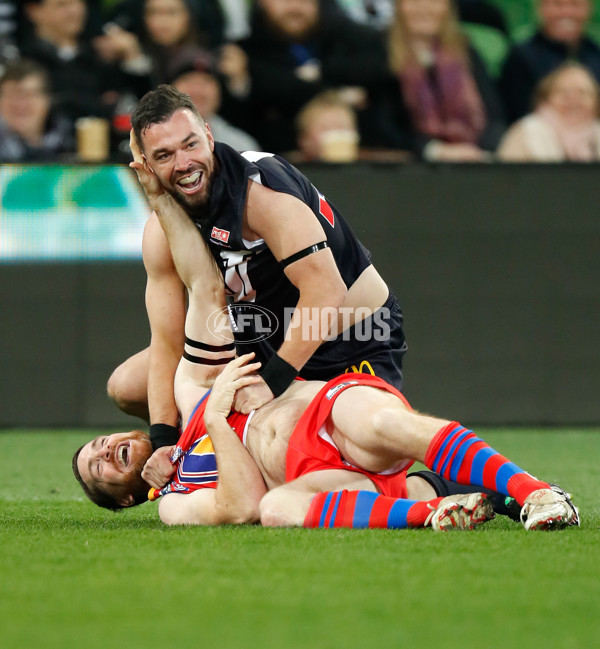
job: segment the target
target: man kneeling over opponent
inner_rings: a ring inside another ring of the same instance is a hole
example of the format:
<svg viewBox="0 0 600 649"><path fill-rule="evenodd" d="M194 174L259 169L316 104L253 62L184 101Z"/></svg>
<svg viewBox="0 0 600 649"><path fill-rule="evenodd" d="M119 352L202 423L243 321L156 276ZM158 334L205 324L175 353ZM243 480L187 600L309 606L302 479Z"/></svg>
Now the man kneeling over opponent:
<svg viewBox="0 0 600 649"><path fill-rule="evenodd" d="M78 450L73 459L73 468L87 495L99 504L117 509L145 501L148 486L152 486L152 498L160 496L159 515L166 524L209 524L261 522L266 525L321 527L371 527L398 528L431 526L435 529L470 528L494 516L491 503L482 488L516 499L525 529L556 528L579 524L578 514L564 490L532 477L458 423L414 412L397 389L370 375L346 374L329 382L295 381L281 396L247 415L231 411L236 391L259 380L251 354L234 359L233 337L224 340L224 327L207 327L208 320L225 303L220 279L193 223L168 195L153 203L155 224L168 239L178 273L189 292L185 350L175 377L175 393L182 420L188 423L176 446L159 448L141 471L152 450L147 440L139 431L98 437ZM441 498L430 483L446 486L458 482L469 493ZM423 474L407 478L407 470L415 459L439 475Z"/></svg>

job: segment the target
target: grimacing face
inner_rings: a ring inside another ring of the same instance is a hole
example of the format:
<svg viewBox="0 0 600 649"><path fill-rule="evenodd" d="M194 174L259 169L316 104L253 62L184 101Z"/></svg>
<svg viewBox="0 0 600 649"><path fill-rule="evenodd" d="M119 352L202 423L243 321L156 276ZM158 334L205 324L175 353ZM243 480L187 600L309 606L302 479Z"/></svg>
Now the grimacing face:
<svg viewBox="0 0 600 649"><path fill-rule="evenodd" d="M132 494L145 486L141 476L142 468L152 453L152 447L148 435L140 431L123 432L95 437L82 448L77 460L77 467L81 477L90 491L95 492L101 491L115 498L119 505L126 507L135 503Z"/></svg>
<svg viewBox="0 0 600 649"><path fill-rule="evenodd" d="M202 122L188 109L179 109L165 122L152 124L143 131L141 143L144 157L149 168L157 177L165 188L183 207L192 216L203 213L210 204L215 167L214 140L208 125Z"/></svg>

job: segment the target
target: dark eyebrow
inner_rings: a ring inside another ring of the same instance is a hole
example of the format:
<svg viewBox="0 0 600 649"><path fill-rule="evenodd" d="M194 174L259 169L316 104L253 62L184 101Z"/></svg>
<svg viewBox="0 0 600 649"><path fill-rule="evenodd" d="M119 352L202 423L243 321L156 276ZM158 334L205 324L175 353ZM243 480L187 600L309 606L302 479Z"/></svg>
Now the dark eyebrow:
<svg viewBox="0 0 600 649"><path fill-rule="evenodd" d="M167 148L163 147L159 148L152 152L152 156L155 160L156 157L164 153L168 153L171 151ZM184 145L190 140L194 138L199 137L199 135L191 131L181 142L181 144Z"/></svg>

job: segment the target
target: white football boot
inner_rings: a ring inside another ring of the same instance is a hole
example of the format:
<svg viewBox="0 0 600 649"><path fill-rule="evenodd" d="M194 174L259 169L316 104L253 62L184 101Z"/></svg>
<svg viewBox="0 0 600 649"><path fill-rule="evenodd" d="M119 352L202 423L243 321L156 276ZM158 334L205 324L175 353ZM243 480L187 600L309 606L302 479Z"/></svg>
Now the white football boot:
<svg viewBox="0 0 600 649"><path fill-rule="evenodd" d="M571 496L557 485L552 484L550 489L538 489L528 496L521 510L520 519L526 530L547 530L560 529L570 526L580 526L580 521L578 509L570 500Z"/></svg>
<svg viewBox="0 0 600 649"><path fill-rule="evenodd" d="M435 531L464 530L470 530L481 524L495 517L492 503L487 494L481 493L472 493L470 494L460 494L448 496L441 500L438 506L432 512L425 523L426 527L429 523Z"/></svg>

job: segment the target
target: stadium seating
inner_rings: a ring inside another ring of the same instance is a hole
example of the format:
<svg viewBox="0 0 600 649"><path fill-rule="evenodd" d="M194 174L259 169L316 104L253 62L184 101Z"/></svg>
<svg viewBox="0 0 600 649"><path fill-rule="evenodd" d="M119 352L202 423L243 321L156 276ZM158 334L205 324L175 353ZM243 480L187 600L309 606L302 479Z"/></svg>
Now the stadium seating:
<svg viewBox="0 0 600 649"><path fill-rule="evenodd" d="M510 46L510 42L502 32L492 27L473 23L461 22L461 29L469 39L473 47L482 58L491 77L495 78L499 75L502 64Z"/></svg>
<svg viewBox="0 0 600 649"><path fill-rule="evenodd" d="M537 22L537 18L535 6L535 0L487 0L492 4L496 6L504 15L509 32L514 40L520 40L524 28L532 28Z"/></svg>

